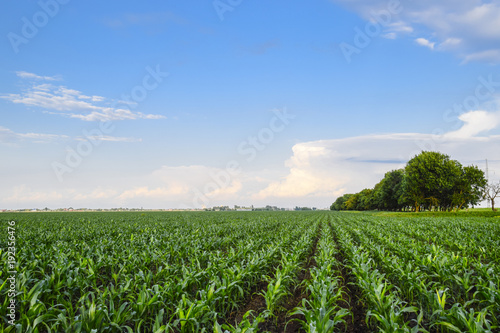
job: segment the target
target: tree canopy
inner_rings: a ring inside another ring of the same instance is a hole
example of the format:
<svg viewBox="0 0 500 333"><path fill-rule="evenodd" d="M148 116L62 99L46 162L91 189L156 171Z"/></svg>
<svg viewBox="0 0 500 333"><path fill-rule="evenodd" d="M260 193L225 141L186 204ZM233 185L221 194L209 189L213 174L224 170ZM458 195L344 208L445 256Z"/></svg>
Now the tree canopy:
<svg viewBox="0 0 500 333"><path fill-rule="evenodd" d="M382 180L372 189L365 189L358 193L352 194L346 194L338 198L331 206L331 210L409 210L434 209L445 210L460 209L475 205L482 199L487 183L483 171L476 166L469 166L463 167L461 163L442 153L429 151L423 151L408 161L404 169L398 169L387 172Z"/></svg>

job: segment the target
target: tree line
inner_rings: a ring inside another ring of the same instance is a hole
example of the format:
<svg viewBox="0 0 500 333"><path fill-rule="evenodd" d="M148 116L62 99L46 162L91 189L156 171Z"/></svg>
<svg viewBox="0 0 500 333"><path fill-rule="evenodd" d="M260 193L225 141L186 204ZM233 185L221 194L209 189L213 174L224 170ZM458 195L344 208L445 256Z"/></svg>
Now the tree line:
<svg viewBox="0 0 500 333"><path fill-rule="evenodd" d="M488 192L489 186L483 171L476 166L463 166L457 161L442 153L429 151L423 151L408 161L404 168L387 172L382 180L371 189L366 189L354 194L345 194L337 199L331 206L330 210L372 210L405 211L435 210L450 211L454 209L461 209L476 205L483 199Z"/></svg>

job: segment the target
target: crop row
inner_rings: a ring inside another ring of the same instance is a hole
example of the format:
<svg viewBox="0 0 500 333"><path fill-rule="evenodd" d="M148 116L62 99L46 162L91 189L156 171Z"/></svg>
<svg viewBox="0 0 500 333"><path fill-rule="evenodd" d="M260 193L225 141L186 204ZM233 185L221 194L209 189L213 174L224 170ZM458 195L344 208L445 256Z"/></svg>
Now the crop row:
<svg viewBox="0 0 500 333"><path fill-rule="evenodd" d="M7 318L7 271L6 239L0 237L1 250L0 303L1 331L8 332L250 332L284 330L278 324L278 318L300 323L305 332L334 332L351 331L355 315L363 317L367 324L355 326L360 330L388 332L494 332L500 329L500 272L499 253L500 225L493 220L467 219L381 217L370 214L326 212L245 213L147 213L23 214L15 215L17 228L16 277L16 326L9 326ZM257 311L248 311L236 322L234 313L246 311L247 301L256 297L264 301ZM3 228L8 220L2 218L0 224Z"/></svg>
<svg viewBox="0 0 500 333"><path fill-rule="evenodd" d="M91 332L140 332L176 330L190 332L212 326L215 314L225 316L238 307L249 291L280 262L282 250L291 247L311 225L307 220L294 220L278 218L274 215L250 215L246 218L217 215L214 220L207 220L205 215L191 215L188 221L185 215L170 215L165 221L162 217L145 218L141 216L109 219L82 219L70 221L59 220L19 221L16 286L17 314L16 326L7 327L6 308L7 297L2 297L3 304L0 311L5 331L30 332L42 331ZM6 296L5 279L0 276L1 295ZM6 253L1 252L3 264ZM8 271L4 264L2 272Z"/></svg>
<svg viewBox="0 0 500 333"><path fill-rule="evenodd" d="M345 216L336 223L343 225L340 232L346 233L353 241L349 248L362 248L372 264L374 270L379 270L381 276L394 286L394 294L402 297L415 312L419 310L420 315L416 321L423 323L421 330L440 330L462 332L489 332L498 326L500 300L498 292L500 284L495 263L487 259L492 257L487 253L479 258L474 256L475 247L468 247L459 240L452 241L447 235L439 235L442 243L451 244L446 248L433 242L437 235L428 232L427 237L411 237L413 227L410 220L398 223L392 219L365 219L351 216L347 218ZM462 247L462 252L452 252L449 248Z"/></svg>

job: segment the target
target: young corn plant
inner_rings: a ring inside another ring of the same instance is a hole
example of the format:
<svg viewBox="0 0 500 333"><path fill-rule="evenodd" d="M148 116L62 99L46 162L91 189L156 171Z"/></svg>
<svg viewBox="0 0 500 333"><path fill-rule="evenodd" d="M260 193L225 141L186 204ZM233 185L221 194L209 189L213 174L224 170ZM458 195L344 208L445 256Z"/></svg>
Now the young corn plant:
<svg viewBox="0 0 500 333"><path fill-rule="evenodd" d="M490 333L496 332L499 327L491 324L490 320L487 319L488 312L487 309L477 312L471 307L468 311L459 304L454 304L450 310L447 313L445 317L446 321L437 322L436 325L439 325L453 332Z"/></svg>
<svg viewBox="0 0 500 333"><path fill-rule="evenodd" d="M181 333L198 332L208 323L212 321L213 315L208 311L209 309L207 305L202 303L198 301L191 301L187 299L186 295L183 295L175 313L177 318L173 323L173 326L178 328Z"/></svg>
<svg viewBox="0 0 500 333"><path fill-rule="evenodd" d="M286 296L290 294L288 287L291 277L286 275L283 275L281 271L277 271L275 279L267 278L270 280L267 287L267 291L258 293L263 296L266 302L266 316L274 317L277 310L279 309L280 303Z"/></svg>
<svg viewBox="0 0 500 333"><path fill-rule="evenodd" d="M434 311L432 315L434 319L434 323L433 326L437 326L455 332L490 333L499 327L492 324L488 318L488 308L482 310L477 312L472 307L467 310L468 302L463 306L458 303L453 304L449 310L446 304L446 290L436 290L436 295L435 299L437 304L438 309Z"/></svg>
<svg viewBox="0 0 500 333"><path fill-rule="evenodd" d="M422 319L422 314L417 321L417 325L411 328L409 322L405 320L404 313L416 313L419 308L409 306L398 297L394 286L387 282L385 276L376 269L373 261L362 247L356 247L351 248L351 268L357 279L356 283L362 290L365 298L369 305L369 309L367 313L367 323L369 323L370 319L376 322L380 332L425 332L426 330L419 326Z"/></svg>
<svg viewBox="0 0 500 333"><path fill-rule="evenodd" d="M235 326L229 324L225 324L221 325L215 320L213 329L214 333L247 333L258 332L258 328L259 324L265 321L265 318L260 315L256 317L252 318L251 317L252 310L248 310L243 316L242 321Z"/></svg>
<svg viewBox="0 0 500 333"><path fill-rule="evenodd" d="M322 332L327 333L337 331L340 324L346 324L344 317L349 315L350 311L339 306L338 303L341 300L344 293L340 285L339 273L333 269L333 265L335 250L331 237L329 233L323 233L321 240L319 242L319 252L315 258L317 267L311 269L311 280L305 280L306 287L310 294L309 299L302 299L302 305L294 309L291 315L303 315L306 320L298 319L293 319L299 322L304 330L309 333L317 333Z"/></svg>
<svg viewBox="0 0 500 333"><path fill-rule="evenodd" d="M302 306L294 309L291 315L303 315L306 320L296 319L296 321L300 322L304 330L309 333L320 333L318 332L326 333L335 332L340 324L346 324L344 317L349 316L351 312L347 309L341 308L338 306L331 306L329 301L327 299L327 295L323 295L319 301L319 305L317 300L315 306L309 300L303 299L302 302Z"/></svg>

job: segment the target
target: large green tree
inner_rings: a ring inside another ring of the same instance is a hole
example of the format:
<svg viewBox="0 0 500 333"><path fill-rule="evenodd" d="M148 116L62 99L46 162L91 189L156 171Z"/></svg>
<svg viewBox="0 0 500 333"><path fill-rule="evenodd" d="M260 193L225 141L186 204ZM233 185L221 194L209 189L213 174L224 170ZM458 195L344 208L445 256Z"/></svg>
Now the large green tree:
<svg viewBox="0 0 500 333"><path fill-rule="evenodd" d="M330 209L333 210L339 211L342 210L346 210L346 208L345 204L348 200L353 194L344 194L336 199L336 201L331 205Z"/></svg>
<svg viewBox="0 0 500 333"><path fill-rule="evenodd" d="M408 199L412 201L416 211L420 210L422 204L427 208L438 207L449 209L452 205L452 196L454 192L455 183L462 173L462 165L457 161L451 160L449 156L438 152L432 152L424 151L407 162L405 169L406 178L404 190Z"/></svg>
<svg viewBox="0 0 500 333"><path fill-rule="evenodd" d="M378 210L400 210L403 206L400 201L400 197L402 196L403 192L403 187L404 169L397 169L386 173L383 179L375 186L374 191L373 198L374 204Z"/></svg>
<svg viewBox="0 0 500 333"><path fill-rule="evenodd" d="M462 169L461 175L456 179L454 189L453 187L452 204L458 210L464 207L468 207L470 205L476 205L483 198L483 194L487 185L487 181L484 176L484 172L476 166L467 166Z"/></svg>
<svg viewBox="0 0 500 333"><path fill-rule="evenodd" d="M361 210L360 207L360 201L361 195L359 192L350 196L344 205L346 210Z"/></svg>
<svg viewBox="0 0 500 333"><path fill-rule="evenodd" d="M484 172L475 166L468 166L464 167L457 161L452 159L447 155L438 152L424 151L409 160L405 168L387 172L382 180L372 189L366 189L354 194L347 194L338 198L331 206L331 210L369 210L373 209L386 210L400 210L412 207L416 212L423 209L439 209L443 210L460 209L476 204L483 198L487 198L492 201L493 207L495 197L500 195L500 185L488 186L484 176Z"/></svg>

